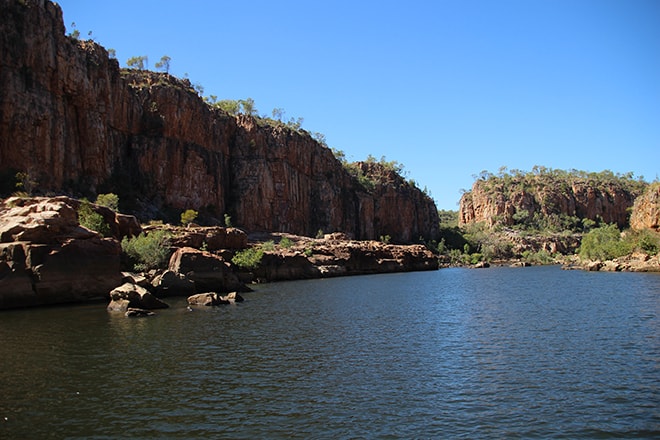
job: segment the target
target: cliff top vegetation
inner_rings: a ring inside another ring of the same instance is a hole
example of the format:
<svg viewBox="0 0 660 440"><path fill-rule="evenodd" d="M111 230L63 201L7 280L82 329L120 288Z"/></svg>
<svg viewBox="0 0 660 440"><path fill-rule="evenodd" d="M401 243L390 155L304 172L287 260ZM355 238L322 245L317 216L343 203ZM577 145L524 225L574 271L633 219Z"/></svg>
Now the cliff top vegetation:
<svg viewBox="0 0 660 440"><path fill-rule="evenodd" d="M642 176L637 177L631 172L620 174L607 170L599 172L590 172L579 170L559 170L536 165L530 172L512 170L502 167L497 174L484 171L472 177L476 180L471 190L464 193L461 199L461 220L463 224L485 221L491 226L503 225L522 230L559 232L563 231L586 232L599 224L616 222L620 228L627 226L630 210L635 199L642 194L648 184Z"/></svg>
<svg viewBox="0 0 660 440"><path fill-rule="evenodd" d="M559 192L564 192L572 185L576 183L585 184L596 189L611 186L618 187L628 192L638 195L642 193L648 184L643 176L635 177L634 172L622 173L615 173L609 170L594 172L573 169L567 170L555 169L536 165L528 172L517 169L510 170L506 167L501 167L496 174L485 170L473 176L480 188L490 194L500 194L507 196L515 192L539 190L545 188Z"/></svg>

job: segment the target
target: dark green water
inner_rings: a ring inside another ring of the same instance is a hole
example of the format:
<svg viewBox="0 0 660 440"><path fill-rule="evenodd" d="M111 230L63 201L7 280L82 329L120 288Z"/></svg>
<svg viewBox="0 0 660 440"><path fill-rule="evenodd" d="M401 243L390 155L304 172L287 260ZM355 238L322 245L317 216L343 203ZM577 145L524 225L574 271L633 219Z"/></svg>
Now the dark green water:
<svg viewBox="0 0 660 440"><path fill-rule="evenodd" d="M589 273L542 268L445 269L441 271L278 283L259 286L255 292L245 294L246 302L233 306L187 311L183 299L169 300L172 307L149 319L131 319L106 313L105 304L0 312L0 439L75 438L104 439L137 438L287 438L314 439L383 438L660 438L660 278L657 274Z"/></svg>

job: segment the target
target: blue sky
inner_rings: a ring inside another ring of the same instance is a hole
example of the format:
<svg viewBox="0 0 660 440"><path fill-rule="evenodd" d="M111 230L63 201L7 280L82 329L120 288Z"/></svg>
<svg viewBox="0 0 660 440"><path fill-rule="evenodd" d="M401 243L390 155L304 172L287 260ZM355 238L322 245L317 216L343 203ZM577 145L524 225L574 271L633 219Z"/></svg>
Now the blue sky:
<svg viewBox="0 0 660 440"><path fill-rule="evenodd" d="M220 99L254 98L259 113L270 116L274 108L285 109L285 118L304 118L303 129L324 134L330 147L343 150L349 160L361 160L370 155L403 164L408 177L430 192L439 209L457 209L461 189L469 189L480 170L496 172L501 166L529 171L535 164L557 169L631 171L651 182L660 175L660 0L581 0L329 1L121 0L59 0L69 32L73 21L84 39L88 34L106 48L114 48L121 66L132 56L148 56L151 70L164 54L171 58L170 73L203 86L205 95L215 95Z"/></svg>

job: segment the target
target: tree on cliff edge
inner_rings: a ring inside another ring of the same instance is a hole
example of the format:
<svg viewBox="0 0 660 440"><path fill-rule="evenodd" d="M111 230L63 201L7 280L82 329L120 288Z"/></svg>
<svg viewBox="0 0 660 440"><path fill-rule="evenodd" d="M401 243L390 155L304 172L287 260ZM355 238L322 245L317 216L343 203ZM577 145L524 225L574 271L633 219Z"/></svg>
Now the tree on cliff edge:
<svg viewBox="0 0 660 440"><path fill-rule="evenodd" d="M248 98L244 100L240 100L239 103L241 108L241 112L247 115L254 116L258 111L255 106L255 102L253 98Z"/></svg>
<svg viewBox="0 0 660 440"><path fill-rule="evenodd" d="M144 70L146 65L147 67L148 65L148 57L146 56L135 56L137 57L132 57L127 60L127 67L132 68L140 70Z"/></svg>
<svg viewBox="0 0 660 440"><path fill-rule="evenodd" d="M155 64L156 69L162 69L166 72L164 73L169 73L170 65L171 58L167 55L163 55L160 60L160 61Z"/></svg>

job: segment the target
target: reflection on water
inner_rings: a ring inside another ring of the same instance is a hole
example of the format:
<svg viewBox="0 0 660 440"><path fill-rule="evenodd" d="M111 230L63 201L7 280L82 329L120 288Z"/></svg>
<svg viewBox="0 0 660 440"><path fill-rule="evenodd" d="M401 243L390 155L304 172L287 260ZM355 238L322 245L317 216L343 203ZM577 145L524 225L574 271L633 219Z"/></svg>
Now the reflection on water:
<svg viewBox="0 0 660 440"><path fill-rule="evenodd" d="M0 438L347 438L536 438L660 437L660 370L659 320L660 277L653 274L613 274L562 271L555 267L517 269L499 268L481 270L447 269L441 271L278 283L259 286L242 304L187 312L184 299L169 300L172 307L149 319L130 319L106 313L104 304L3 312L0 317Z"/></svg>

